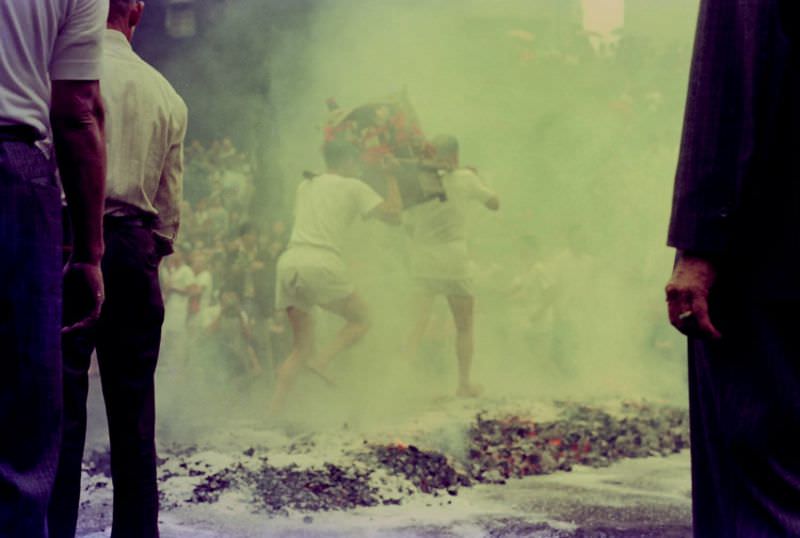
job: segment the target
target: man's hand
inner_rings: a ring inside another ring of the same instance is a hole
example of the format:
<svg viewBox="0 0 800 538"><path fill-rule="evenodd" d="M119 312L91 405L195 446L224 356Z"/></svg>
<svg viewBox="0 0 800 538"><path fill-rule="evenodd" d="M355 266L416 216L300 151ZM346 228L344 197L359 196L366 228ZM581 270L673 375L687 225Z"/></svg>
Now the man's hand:
<svg viewBox="0 0 800 538"><path fill-rule="evenodd" d="M71 262L66 266L64 273L64 298L65 326L62 330L62 335L91 328L97 323L105 297L103 278L99 264Z"/></svg>
<svg viewBox="0 0 800 538"><path fill-rule="evenodd" d="M666 287L666 294L668 306L669 318L672 325L684 334L691 337L701 338L720 339L721 335L714 326L709 317L708 300L709 294L716 277L716 272L711 262L706 259L680 253L671 278Z"/></svg>

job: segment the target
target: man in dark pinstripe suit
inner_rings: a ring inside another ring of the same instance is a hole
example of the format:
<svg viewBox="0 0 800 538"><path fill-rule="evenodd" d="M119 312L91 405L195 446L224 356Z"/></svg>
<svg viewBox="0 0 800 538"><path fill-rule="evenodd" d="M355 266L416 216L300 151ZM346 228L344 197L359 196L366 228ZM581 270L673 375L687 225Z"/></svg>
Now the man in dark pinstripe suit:
<svg viewBox="0 0 800 538"><path fill-rule="evenodd" d="M687 104L683 139L675 186L669 244L677 250L677 262L666 291L671 323L688 336L694 520L695 537L763 537L800 535L800 452L791 440L800 430L800 257L800 73L795 0L702 0Z"/></svg>

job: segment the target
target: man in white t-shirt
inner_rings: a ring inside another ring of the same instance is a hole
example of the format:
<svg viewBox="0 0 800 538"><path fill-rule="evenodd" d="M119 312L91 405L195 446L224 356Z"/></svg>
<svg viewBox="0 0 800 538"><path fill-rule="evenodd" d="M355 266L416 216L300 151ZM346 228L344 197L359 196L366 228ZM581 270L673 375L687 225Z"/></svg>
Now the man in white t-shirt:
<svg viewBox="0 0 800 538"><path fill-rule="evenodd" d="M343 318L346 323L332 343L319 353L312 367L322 374L334 356L351 347L362 338L369 328L368 309L351 282L341 254L345 233L356 218L377 218L391 224L400 224L401 200L396 181L392 175L388 176L388 195L385 201L368 185L354 177L360 175L360 163L357 148L345 141L332 141L324 146L324 155L328 172L302 182L296 192L294 228L287 248L278 261L276 283L276 308L286 309L294 335L293 350L278 371L275 392L269 409L272 415L280 410L301 366L308 366L313 354L312 307L318 306Z"/></svg>
<svg viewBox="0 0 800 538"><path fill-rule="evenodd" d="M411 208L406 213L406 223L411 237L410 258L412 275L418 287L418 293L416 321L410 339L412 354L416 353L429 322L433 300L438 295L446 296L456 328L456 348L459 368L457 395L464 397L478 396L479 389L471 383L470 376L474 344L473 312L474 308L466 231L465 206L470 203L478 203L493 211L499 210L499 197L487 187L473 170L459 167L459 153L458 142L453 136L439 136L432 141L436 154L436 162L442 166L441 178L446 196L444 200L435 199Z"/></svg>
<svg viewBox="0 0 800 538"><path fill-rule="evenodd" d="M62 404L61 394L62 254L61 190L56 177L50 142L55 146L62 185L69 207L73 247L64 276L65 302L71 315L63 318L69 329L91 326L97 319L104 296L100 262L103 250L102 213L105 178L105 149L103 129L103 110L99 89L101 47L108 0L4 0L0 2L0 276L0 342L2 346L2 370L0 374L0 535L4 538L36 538L46 536L46 514L55 474L60 440Z"/></svg>

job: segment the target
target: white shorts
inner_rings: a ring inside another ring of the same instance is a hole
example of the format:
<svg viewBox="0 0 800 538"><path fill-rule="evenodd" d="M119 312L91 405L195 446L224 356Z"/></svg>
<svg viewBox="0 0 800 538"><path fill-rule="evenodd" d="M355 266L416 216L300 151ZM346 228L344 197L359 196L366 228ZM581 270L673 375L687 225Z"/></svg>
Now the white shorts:
<svg viewBox="0 0 800 538"><path fill-rule="evenodd" d="M349 296L356 290L349 278L346 266L340 256L333 251L309 246L292 246L280 256L277 264L276 287L276 308L283 309L293 306L307 311L316 305L326 305Z"/></svg>

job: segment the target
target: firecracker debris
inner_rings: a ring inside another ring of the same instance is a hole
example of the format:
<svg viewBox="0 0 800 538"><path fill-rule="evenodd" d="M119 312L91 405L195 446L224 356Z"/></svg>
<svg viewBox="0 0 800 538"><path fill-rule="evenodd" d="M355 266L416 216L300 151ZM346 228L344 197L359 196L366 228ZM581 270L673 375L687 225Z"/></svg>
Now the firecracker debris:
<svg viewBox="0 0 800 538"><path fill-rule="evenodd" d="M162 505L167 509L186 503L215 503L228 491L247 491L255 506L271 514L285 514L289 510L308 512L343 510L387 504L400 504L405 496L417 493L446 497L458 495L460 489L478 484L502 484L511 479L571 470L574 465L603 467L621 459L671 455L689 447L688 411L680 408L634 403L624 405L624 413L615 415L591 406L563 403L561 419L539 423L530 417L510 415L493 416L485 412L478 414L466 432L467 451L454 455L399 442L380 444L364 441L363 449L350 455L349 462L302 468L294 464L279 466L271 464L267 456L257 457L253 449L245 450L239 460L213 466L197 456L195 447L174 447L162 451L158 478L163 486L171 480L193 480L183 499L166 500L162 490ZM91 476L110 475L107 453L96 452L86 462L83 470ZM387 477L396 476L401 482L387 487ZM293 444L293 451L304 452Z"/></svg>

